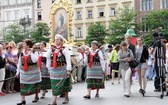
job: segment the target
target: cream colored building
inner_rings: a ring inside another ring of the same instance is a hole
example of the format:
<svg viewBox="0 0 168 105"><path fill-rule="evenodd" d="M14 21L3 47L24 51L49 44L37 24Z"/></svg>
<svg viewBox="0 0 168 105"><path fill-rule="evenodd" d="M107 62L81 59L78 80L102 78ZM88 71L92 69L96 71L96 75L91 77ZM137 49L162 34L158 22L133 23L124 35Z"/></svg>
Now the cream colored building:
<svg viewBox="0 0 168 105"><path fill-rule="evenodd" d="M50 11L52 4L55 0L33 0L34 4L34 20L35 24L38 22L44 22L48 24L48 27L50 25L50 21L49 17Z"/></svg>
<svg viewBox="0 0 168 105"><path fill-rule="evenodd" d="M128 9L134 8L134 0L71 0L73 5L74 16L73 17L72 32L71 32L74 36L74 40L76 40L80 45L80 43L84 43L84 41L87 35L87 30L91 23L93 23L97 21L101 21L100 22L108 27L110 19L115 18L115 14L117 9L120 8L130 8Z"/></svg>
<svg viewBox="0 0 168 105"><path fill-rule="evenodd" d="M72 21L72 29L71 34L75 35L73 37L73 39L79 44L85 43L84 42L84 41L87 35L87 30L91 23L93 23L97 21L101 21L100 22L108 27L110 19L113 18L115 18L115 15L117 8L134 8L134 0L70 0L72 4L72 7L74 14ZM50 20L49 18L50 10L52 3L56 0L34 0L34 21L35 23L40 22L46 22L50 27Z"/></svg>

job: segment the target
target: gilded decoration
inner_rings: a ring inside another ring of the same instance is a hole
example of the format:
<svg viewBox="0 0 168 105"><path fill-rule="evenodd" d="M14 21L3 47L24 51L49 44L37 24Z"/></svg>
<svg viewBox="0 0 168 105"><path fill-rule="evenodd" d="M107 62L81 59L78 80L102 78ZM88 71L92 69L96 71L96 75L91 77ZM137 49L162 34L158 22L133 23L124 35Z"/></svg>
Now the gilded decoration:
<svg viewBox="0 0 168 105"><path fill-rule="evenodd" d="M61 35L68 35L64 37L66 38L65 39L69 41L71 39L70 36L70 32L72 29L72 17L74 13L73 13L72 9L72 5L69 0L57 0L52 4L50 14L49 16L50 20L50 25L51 33L52 35L49 44L50 42L50 46L54 41L55 33L61 34L61 32L65 32ZM56 20L62 20L61 22L57 22ZM66 30L66 32L64 31L62 30ZM59 16L58 14L59 12ZM59 28L59 32L58 30ZM66 41L65 43L67 43Z"/></svg>

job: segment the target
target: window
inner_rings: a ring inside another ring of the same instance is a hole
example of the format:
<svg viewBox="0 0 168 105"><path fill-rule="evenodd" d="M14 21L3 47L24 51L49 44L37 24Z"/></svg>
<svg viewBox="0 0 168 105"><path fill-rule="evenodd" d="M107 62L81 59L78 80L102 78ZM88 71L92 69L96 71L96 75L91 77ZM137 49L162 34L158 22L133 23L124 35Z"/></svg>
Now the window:
<svg viewBox="0 0 168 105"><path fill-rule="evenodd" d="M114 16L115 14L115 8L111 8L110 16Z"/></svg>
<svg viewBox="0 0 168 105"><path fill-rule="evenodd" d="M37 8L41 8L41 0L37 0Z"/></svg>
<svg viewBox="0 0 168 105"><path fill-rule="evenodd" d="M88 2L94 2L92 0L88 0Z"/></svg>
<svg viewBox="0 0 168 105"><path fill-rule="evenodd" d="M19 11L14 11L15 16L15 20L19 20Z"/></svg>
<svg viewBox="0 0 168 105"><path fill-rule="evenodd" d="M76 0L76 3L81 3L81 0Z"/></svg>
<svg viewBox="0 0 168 105"><path fill-rule="evenodd" d="M52 0L52 3L56 2L54 1L56 0Z"/></svg>
<svg viewBox="0 0 168 105"><path fill-rule="evenodd" d="M13 4L16 4L16 0L13 0Z"/></svg>
<svg viewBox="0 0 168 105"><path fill-rule="evenodd" d="M124 6L125 13L129 13L129 6L127 5Z"/></svg>
<svg viewBox="0 0 168 105"><path fill-rule="evenodd" d="M42 20L42 17L41 12L39 12L37 13L38 17L37 15L38 19L38 20Z"/></svg>
<svg viewBox="0 0 168 105"><path fill-rule="evenodd" d="M27 17L29 14L29 9L25 9L24 12L25 17Z"/></svg>
<svg viewBox="0 0 168 105"><path fill-rule="evenodd" d="M4 0L4 5L9 5L9 1L8 0Z"/></svg>
<svg viewBox="0 0 168 105"><path fill-rule="evenodd" d="M104 15L104 11L101 7L99 10L99 17L103 17Z"/></svg>
<svg viewBox="0 0 168 105"><path fill-rule="evenodd" d="M153 8L153 1L151 0L142 0L141 3L141 10L143 11L148 10L152 10Z"/></svg>
<svg viewBox="0 0 168 105"><path fill-rule="evenodd" d="M9 5L13 5L14 3L14 1L13 0L9 0Z"/></svg>
<svg viewBox="0 0 168 105"><path fill-rule="evenodd" d="M92 18L92 10L89 10L88 13L88 18Z"/></svg>
<svg viewBox="0 0 168 105"><path fill-rule="evenodd" d="M17 0L17 4L21 4L21 0Z"/></svg>
<svg viewBox="0 0 168 105"><path fill-rule="evenodd" d="M162 8L168 8L168 0L162 0Z"/></svg>
<svg viewBox="0 0 168 105"><path fill-rule="evenodd" d="M143 32L148 32L149 30L149 24L147 24L143 23L143 21L145 21L149 18L142 18L142 29Z"/></svg>
<svg viewBox="0 0 168 105"><path fill-rule="evenodd" d="M81 32L81 27L77 27L77 37L82 37Z"/></svg>
<svg viewBox="0 0 168 105"><path fill-rule="evenodd" d="M77 13L77 19L81 19L81 12L79 10Z"/></svg>
<svg viewBox="0 0 168 105"><path fill-rule="evenodd" d="M10 16L11 18L10 14L11 16L10 12L7 12L6 15L7 18L5 19L10 20L11 19Z"/></svg>

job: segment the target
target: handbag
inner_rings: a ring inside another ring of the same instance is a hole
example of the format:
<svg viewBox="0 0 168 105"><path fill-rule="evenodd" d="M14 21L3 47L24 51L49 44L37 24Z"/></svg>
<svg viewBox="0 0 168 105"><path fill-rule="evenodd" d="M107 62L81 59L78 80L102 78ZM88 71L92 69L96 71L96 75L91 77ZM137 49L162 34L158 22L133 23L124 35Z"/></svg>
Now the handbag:
<svg viewBox="0 0 168 105"><path fill-rule="evenodd" d="M139 65L139 61L137 59L133 59L133 60L129 62L129 66L132 68L134 68L138 66Z"/></svg>

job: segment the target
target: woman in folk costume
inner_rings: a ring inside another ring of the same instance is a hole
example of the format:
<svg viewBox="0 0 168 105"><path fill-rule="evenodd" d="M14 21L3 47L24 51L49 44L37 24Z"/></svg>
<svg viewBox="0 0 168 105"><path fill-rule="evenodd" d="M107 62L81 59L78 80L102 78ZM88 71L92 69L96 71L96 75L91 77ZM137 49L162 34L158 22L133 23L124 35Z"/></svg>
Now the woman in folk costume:
<svg viewBox="0 0 168 105"><path fill-rule="evenodd" d="M42 80L40 84L40 89L42 90L42 94L41 99L44 99L46 92L48 92L47 89L51 89L51 86L50 75L48 71L48 68L46 66L46 54L47 50L45 50L46 44L47 43L43 42L40 44L40 52L38 53L40 53L39 57L38 61L39 59L39 68L40 66Z"/></svg>
<svg viewBox="0 0 168 105"><path fill-rule="evenodd" d="M26 96L30 95L35 94L35 99L32 101L33 103L38 101L39 99L38 94L40 91L41 74L41 72L37 64L38 58L38 52L33 50L32 48L33 44L33 42L29 39L25 39L23 42L24 51L20 54L18 62L17 69L16 77L18 77L19 73L20 75L20 89L21 99L21 103L17 103L17 105L24 105L26 104L25 97Z"/></svg>
<svg viewBox="0 0 168 105"><path fill-rule="evenodd" d="M63 46L63 41L65 40L62 35L57 34L56 36L55 34L55 43L56 45L54 49L50 49L48 50L46 56L47 54L47 66L50 72L51 85L53 97L52 103L47 105L57 105L57 96L62 94L65 93L65 99L63 103L61 104L67 104L69 101L68 92L72 91L71 90L71 83L69 75L70 77L72 67L71 66L70 53L68 49Z"/></svg>
<svg viewBox="0 0 168 105"><path fill-rule="evenodd" d="M101 89L105 88L104 83L105 66L105 62L104 59L103 54L98 48L98 42L96 41L92 41L91 45L92 49L91 50L88 54L88 61L87 76L86 83L87 81L87 88L88 92L86 96L82 97L88 99L92 98L91 97L91 90L96 89L96 93L95 97L99 97L99 89Z"/></svg>

